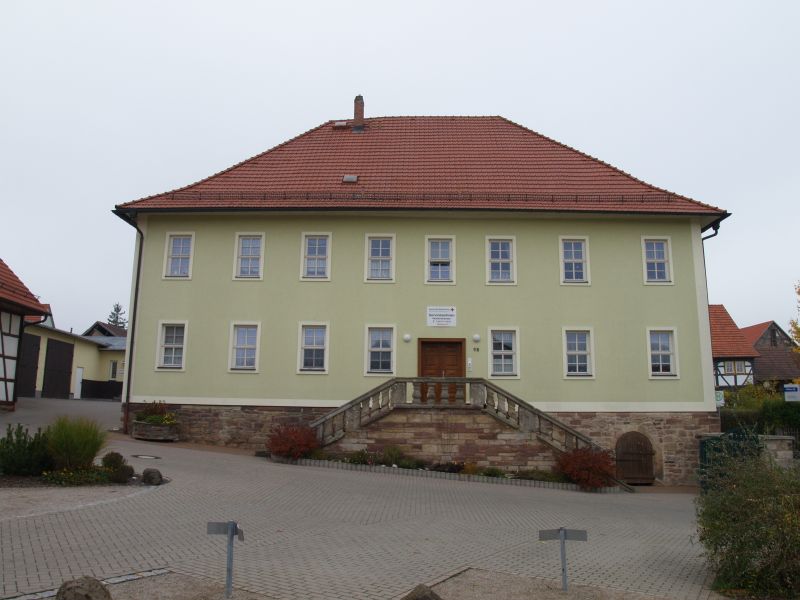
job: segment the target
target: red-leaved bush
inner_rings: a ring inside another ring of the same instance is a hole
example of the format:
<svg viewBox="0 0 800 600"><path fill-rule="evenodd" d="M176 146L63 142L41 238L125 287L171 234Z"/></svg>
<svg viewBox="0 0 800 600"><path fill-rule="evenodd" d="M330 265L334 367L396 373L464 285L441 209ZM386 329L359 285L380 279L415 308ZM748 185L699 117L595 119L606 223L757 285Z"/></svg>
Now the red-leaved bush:
<svg viewBox="0 0 800 600"><path fill-rule="evenodd" d="M596 489L608 485L615 474L614 461L611 452L595 448L578 448L561 454L557 457L556 466L558 470L583 489Z"/></svg>
<svg viewBox="0 0 800 600"><path fill-rule="evenodd" d="M304 425L284 425L274 427L269 436L266 444L267 448L271 454L295 460L301 458L308 456L311 452L319 447L319 443L315 431L309 427Z"/></svg>

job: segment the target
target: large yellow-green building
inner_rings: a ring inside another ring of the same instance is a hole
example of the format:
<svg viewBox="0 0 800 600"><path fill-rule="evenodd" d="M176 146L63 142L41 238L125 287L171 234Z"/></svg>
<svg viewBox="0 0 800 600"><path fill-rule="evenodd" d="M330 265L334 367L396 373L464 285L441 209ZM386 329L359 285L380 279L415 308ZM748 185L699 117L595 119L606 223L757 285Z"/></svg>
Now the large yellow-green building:
<svg viewBox="0 0 800 600"><path fill-rule="evenodd" d="M717 428L702 237L728 215L725 211L646 184L604 163L500 117L389 117L364 119L360 96L352 120L330 121L264 153L185 188L117 206L115 212L137 229L127 381L122 396L128 407L165 400L179 411L188 438L242 445L261 443L270 425L285 418L321 416L393 377L482 377L612 449L624 434L637 431L652 445L656 480L681 481L690 479L698 433Z"/></svg>

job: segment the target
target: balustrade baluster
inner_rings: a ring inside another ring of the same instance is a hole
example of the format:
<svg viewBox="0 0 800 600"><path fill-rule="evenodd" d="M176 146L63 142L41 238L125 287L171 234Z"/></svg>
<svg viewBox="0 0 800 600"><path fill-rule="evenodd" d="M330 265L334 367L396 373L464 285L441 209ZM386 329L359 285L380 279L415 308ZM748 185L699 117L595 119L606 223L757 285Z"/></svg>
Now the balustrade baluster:
<svg viewBox="0 0 800 600"><path fill-rule="evenodd" d="M412 384L412 404L421 404L421 392L422 384L416 380Z"/></svg>

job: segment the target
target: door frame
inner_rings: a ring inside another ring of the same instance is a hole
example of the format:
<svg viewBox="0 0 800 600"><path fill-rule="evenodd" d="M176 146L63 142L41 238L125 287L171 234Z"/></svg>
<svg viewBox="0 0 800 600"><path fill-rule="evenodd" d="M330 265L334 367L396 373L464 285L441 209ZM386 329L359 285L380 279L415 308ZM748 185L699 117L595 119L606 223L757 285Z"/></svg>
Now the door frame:
<svg viewBox="0 0 800 600"><path fill-rule="evenodd" d="M465 378L466 374L466 338L418 338L418 363L417 376L422 378L422 347L424 343L439 343L443 342L448 343L460 343L460 362Z"/></svg>

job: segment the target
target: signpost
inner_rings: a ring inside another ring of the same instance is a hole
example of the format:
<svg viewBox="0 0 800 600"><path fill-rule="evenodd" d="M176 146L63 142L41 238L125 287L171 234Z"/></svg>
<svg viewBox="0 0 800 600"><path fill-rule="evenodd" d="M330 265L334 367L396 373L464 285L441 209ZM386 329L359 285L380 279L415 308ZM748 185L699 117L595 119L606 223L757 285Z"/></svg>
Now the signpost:
<svg viewBox="0 0 800 600"><path fill-rule="evenodd" d="M207 534L212 535L219 534L228 536L227 545L227 562L225 592L225 598L230 598L232 593L233 555L233 547L234 537L238 537L240 542L244 542L244 535L242 530L235 521L230 521L226 522L207 522Z"/></svg>
<svg viewBox="0 0 800 600"><path fill-rule="evenodd" d="M784 384L784 393L786 402L800 402L800 385L796 384Z"/></svg>
<svg viewBox="0 0 800 600"><path fill-rule="evenodd" d="M574 530L561 527L560 529L544 530L539 530L539 541L560 540L561 567L562 575L562 591L568 591L567 574L566 545L565 543L567 540L578 541L588 541L588 535L586 530Z"/></svg>

